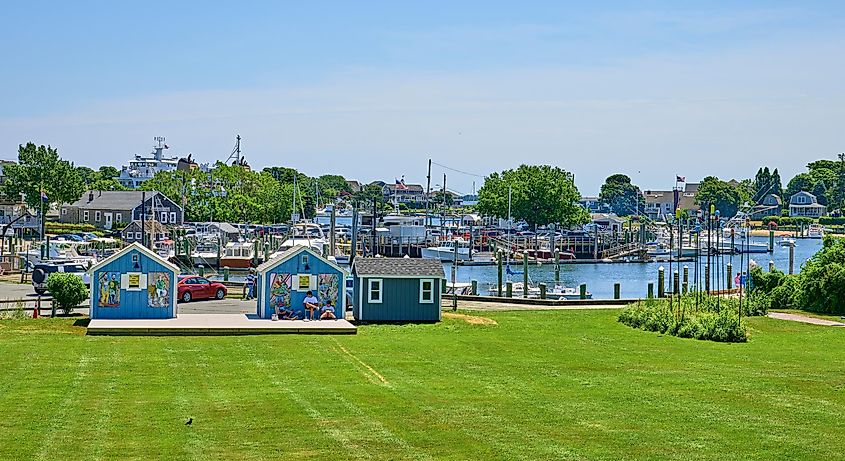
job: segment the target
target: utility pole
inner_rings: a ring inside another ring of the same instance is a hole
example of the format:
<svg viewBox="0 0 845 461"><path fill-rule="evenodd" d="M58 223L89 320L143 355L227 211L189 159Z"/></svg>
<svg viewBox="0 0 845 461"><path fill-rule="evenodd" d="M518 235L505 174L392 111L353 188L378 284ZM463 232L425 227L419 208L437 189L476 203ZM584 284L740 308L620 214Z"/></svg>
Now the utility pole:
<svg viewBox="0 0 845 461"><path fill-rule="evenodd" d="M146 200L146 196L145 191L142 191L141 214L142 245L146 247L147 246L146 241L145 223L146 221L146 208L145 204Z"/></svg>
<svg viewBox="0 0 845 461"><path fill-rule="evenodd" d="M425 226L431 226L431 221L429 213L430 212L429 208L429 204L431 189L431 165L432 163L431 159L428 159L428 172L426 177L427 179L426 195L425 200L425 207L426 213Z"/></svg>

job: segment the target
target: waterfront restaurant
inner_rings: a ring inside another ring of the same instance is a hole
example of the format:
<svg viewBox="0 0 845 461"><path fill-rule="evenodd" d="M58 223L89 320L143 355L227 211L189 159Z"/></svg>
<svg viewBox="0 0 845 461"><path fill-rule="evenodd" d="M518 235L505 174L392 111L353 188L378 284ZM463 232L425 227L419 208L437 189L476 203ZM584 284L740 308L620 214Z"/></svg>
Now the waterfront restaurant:
<svg viewBox="0 0 845 461"><path fill-rule="evenodd" d="M167 319L176 317L177 289L177 279L180 269L139 243L134 243L102 261L90 269L91 279L90 319Z"/></svg>
<svg viewBox="0 0 845 461"><path fill-rule="evenodd" d="M346 272L333 262L307 247L300 245L296 245L274 258L262 264L257 268L258 278L256 286L257 314L260 318L269 319L275 314L285 311L293 311L300 320L306 318L306 310L303 302L309 291L318 299L320 308L330 305L337 319L343 319L346 305L345 286ZM309 313L309 318L313 315L319 316L319 312Z"/></svg>

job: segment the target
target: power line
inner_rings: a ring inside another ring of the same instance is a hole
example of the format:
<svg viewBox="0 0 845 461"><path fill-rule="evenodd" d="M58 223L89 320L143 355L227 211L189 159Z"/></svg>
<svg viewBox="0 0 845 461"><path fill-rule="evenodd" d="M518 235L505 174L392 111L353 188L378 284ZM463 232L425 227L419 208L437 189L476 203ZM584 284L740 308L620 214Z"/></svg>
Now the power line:
<svg viewBox="0 0 845 461"><path fill-rule="evenodd" d="M448 170L466 175L470 176L484 179L486 177L485 176L467 172L462 170L456 169L439 163L432 161L432 164L439 166Z"/></svg>

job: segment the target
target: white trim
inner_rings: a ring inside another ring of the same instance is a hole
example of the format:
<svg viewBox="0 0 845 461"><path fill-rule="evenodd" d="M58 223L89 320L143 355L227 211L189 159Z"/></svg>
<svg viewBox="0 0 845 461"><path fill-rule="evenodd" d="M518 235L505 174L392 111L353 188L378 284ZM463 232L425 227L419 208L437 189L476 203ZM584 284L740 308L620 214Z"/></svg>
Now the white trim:
<svg viewBox="0 0 845 461"><path fill-rule="evenodd" d="M368 304L379 304L383 303L384 293L384 288L383 279L377 278L367 278L367 292ZM373 287L374 282L378 282L379 286L378 292L380 297L377 300L372 297Z"/></svg>
<svg viewBox="0 0 845 461"><path fill-rule="evenodd" d="M316 252L310 248L302 245L296 245L284 253L281 257L273 258L263 263L256 268L256 273L266 273L273 269L279 265L295 256L299 255L301 251L306 251L331 267L341 272L344 276L348 275L347 271Z"/></svg>
<svg viewBox="0 0 845 461"><path fill-rule="evenodd" d="M358 304L357 302L358 316L355 318L358 320L363 320L362 315L363 311L362 306L363 303L364 279L360 278L359 282L358 297ZM354 285L353 290L354 292Z"/></svg>
<svg viewBox="0 0 845 461"><path fill-rule="evenodd" d="M428 279L419 279L419 304L434 304L434 287L435 279L430 278ZM428 291L430 296L428 300L426 300L422 297L425 291L424 286L425 283L429 283L430 287Z"/></svg>
<svg viewBox="0 0 845 461"><path fill-rule="evenodd" d="M422 278L427 279L439 279L446 280L445 274L444 276L420 275L392 275L370 274L356 274L357 276L362 277L370 278L403 279L418 279Z"/></svg>
<svg viewBox="0 0 845 461"><path fill-rule="evenodd" d="M156 253L137 242L134 242L115 254L101 261L92 267L88 272L91 276L93 281L93 273L97 270L114 261L133 250L137 250L146 255L168 269L170 269L177 277L181 271L179 267L162 258Z"/></svg>

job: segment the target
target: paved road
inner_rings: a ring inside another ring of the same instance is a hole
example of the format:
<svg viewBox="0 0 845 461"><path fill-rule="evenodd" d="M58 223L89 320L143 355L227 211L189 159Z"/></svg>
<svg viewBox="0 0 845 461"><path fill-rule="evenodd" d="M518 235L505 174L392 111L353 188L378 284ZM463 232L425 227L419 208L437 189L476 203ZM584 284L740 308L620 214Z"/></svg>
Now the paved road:
<svg viewBox="0 0 845 461"><path fill-rule="evenodd" d="M845 327L845 323L810 317L796 314L773 312L768 313L768 317L783 320L795 321L805 323L817 325L828 326Z"/></svg>
<svg viewBox="0 0 845 461"><path fill-rule="evenodd" d="M12 300L27 299L31 298L34 299L37 297L31 284L4 283L0 283L0 300Z"/></svg>

